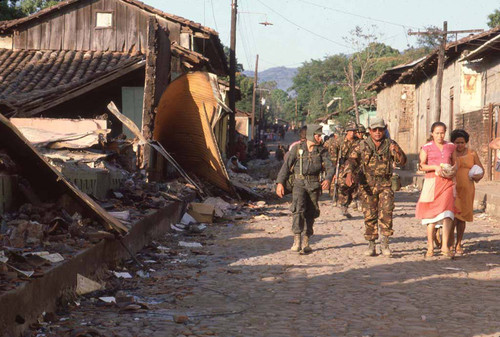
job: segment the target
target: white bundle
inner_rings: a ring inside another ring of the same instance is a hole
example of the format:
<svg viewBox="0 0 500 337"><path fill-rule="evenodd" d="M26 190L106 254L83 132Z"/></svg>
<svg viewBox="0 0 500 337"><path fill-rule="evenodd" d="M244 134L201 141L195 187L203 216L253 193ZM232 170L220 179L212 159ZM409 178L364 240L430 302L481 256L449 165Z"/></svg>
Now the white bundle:
<svg viewBox="0 0 500 337"><path fill-rule="evenodd" d="M452 178L455 174L456 173L455 169L456 167L449 164L448 164L443 163L439 165L441 166L440 176L446 178ZM436 174L437 176L437 171Z"/></svg>
<svg viewBox="0 0 500 337"><path fill-rule="evenodd" d="M469 169L468 175L471 180L474 178L478 178L482 175L484 174L484 170L479 166L477 165L473 165L470 170Z"/></svg>

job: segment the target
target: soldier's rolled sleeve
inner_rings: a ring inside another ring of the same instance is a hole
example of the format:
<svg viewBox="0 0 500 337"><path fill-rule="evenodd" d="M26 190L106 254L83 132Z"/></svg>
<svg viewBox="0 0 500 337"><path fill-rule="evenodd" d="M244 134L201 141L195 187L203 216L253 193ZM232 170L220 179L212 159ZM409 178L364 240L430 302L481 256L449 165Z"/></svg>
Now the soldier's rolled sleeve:
<svg viewBox="0 0 500 337"><path fill-rule="evenodd" d="M393 143L397 148L397 152L401 154L401 160L396 156L393 155L393 159L398 165L403 166L405 165L407 161L407 157L403 150L402 149L397 143L393 141Z"/></svg>
<svg viewBox="0 0 500 337"><path fill-rule="evenodd" d="M325 173L326 173L325 180L330 181L333 179L335 168L333 165L332 161L331 161L329 152L325 149L321 152L322 161L324 165Z"/></svg>
<svg viewBox="0 0 500 337"><path fill-rule="evenodd" d="M293 165L296 160L297 152L296 146L300 146L298 145L294 145L290 150L278 174L276 181L276 183L282 184L284 185L290 174L291 169Z"/></svg>

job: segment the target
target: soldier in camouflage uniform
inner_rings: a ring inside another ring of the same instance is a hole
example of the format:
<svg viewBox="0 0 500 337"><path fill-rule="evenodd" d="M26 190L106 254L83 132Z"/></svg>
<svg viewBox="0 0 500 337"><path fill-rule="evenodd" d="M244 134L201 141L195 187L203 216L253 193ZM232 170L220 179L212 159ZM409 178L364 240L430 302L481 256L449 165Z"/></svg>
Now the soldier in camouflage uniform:
<svg viewBox="0 0 500 337"><path fill-rule="evenodd" d="M337 203L341 206L342 214L348 218L352 217L350 213L348 213L348 208L353 199L353 195L357 188L357 185L347 186L345 179L345 165L350 153L358 141L355 135L358 129L356 123L349 123L345 129L346 133L343 139L329 145L329 151L333 165L336 167L338 159L340 161L339 172L335 172L339 187Z"/></svg>
<svg viewBox="0 0 500 337"><path fill-rule="evenodd" d="M362 140L366 138L366 129L364 125L359 123L357 131L356 136L359 140Z"/></svg>
<svg viewBox="0 0 500 337"><path fill-rule="evenodd" d="M359 142L350 154L346 167L346 182L349 186L353 184L353 173L357 168L361 168L362 172L361 188L360 189L365 221L365 239L369 241L369 246L365 254L368 256L376 256L375 240L379 237L378 233L379 227L382 235L381 244L381 251L383 255L390 256L391 252L389 245L389 236L393 235L392 222L392 215L394 207L394 192L391 187L391 180L394 162L403 166L406 162L406 156L398 144L394 141L385 137L386 124L382 118L375 117L371 120L369 129L370 135L367 139Z"/></svg>
<svg viewBox="0 0 500 337"><path fill-rule="evenodd" d="M329 158L328 152L321 145L322 127L317 125L309 125L307 129L308 136L306 141L298 143L291 148L285 161L281 168L277 178L277 186L276 193L281 198L284 194L284 186L290 175L294 175L291 210L293 214L293 219L292 230L294 234L294 242L291 250L304 253L310 253L312 250L309 244L309 239L313 234L313 229L314 219L318 217L320 213L318 202L319 196L322 189L328 189L333 175L333 166ZM320 174L324 168L326 174L325 179L320 183Z"/></svg>

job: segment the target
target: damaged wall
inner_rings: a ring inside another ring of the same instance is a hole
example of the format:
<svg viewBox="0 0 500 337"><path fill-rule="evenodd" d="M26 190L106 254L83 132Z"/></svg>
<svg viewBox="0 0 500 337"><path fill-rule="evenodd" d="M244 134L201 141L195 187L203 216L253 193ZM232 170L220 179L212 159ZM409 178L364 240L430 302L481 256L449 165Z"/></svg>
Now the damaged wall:
<svg viewBox="0 0 500 337"><path fill-rule="evenodd" d="M183 75L171 83L161 98L155 122L154 139L160 142L173 156L185 170L190 171L204 178L226 191L232 190L228 175L223 162L210 122L218 111L218 103L215 97L209 74L204 72L194 72Z"/></svg>

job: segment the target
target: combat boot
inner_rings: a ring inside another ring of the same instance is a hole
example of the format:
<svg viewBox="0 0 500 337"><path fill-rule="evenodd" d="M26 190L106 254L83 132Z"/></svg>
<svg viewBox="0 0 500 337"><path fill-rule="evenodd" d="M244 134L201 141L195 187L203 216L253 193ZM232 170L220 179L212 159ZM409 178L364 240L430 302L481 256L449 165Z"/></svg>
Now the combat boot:
<svg viewBox="0 0 500 337"><path fill-rule="evenodd" d="M341 207L342 213L342 215L349 219L353 217L352 216L348 211L348 210L347 206L343 206Z"/></svg>
<svg viewBox="0 0 500 337"><path fill-rule="evenodd" d="M299 234L295 234L294 237L294 242L292 247L291 248L292 251L299 252L301 249L301 235Z"/></svg>
<svg viewBox="0 0 500 337"><path fill-rule="evenodd" d="M375 240L369 240L369 245L367 249L364 253L367 256L376 256L376 245Z"/></svg>
<svg viewBox="0 0 500 337"><path fill-rule="evenodd" d="M392 252L389 246L389 237L387 236L383 236L381 239L381 251L382 255L387 256L391 256L392 254Z"/></svg>
<svg viewBox="0 0 500 337"><path fill-rule="evenodd" d="M309 239L310 237L306 235L304 235L302 243L302 249L301 253L302 253L306 254L312 252L312 250L310 246L309 245Z"/></svg>

